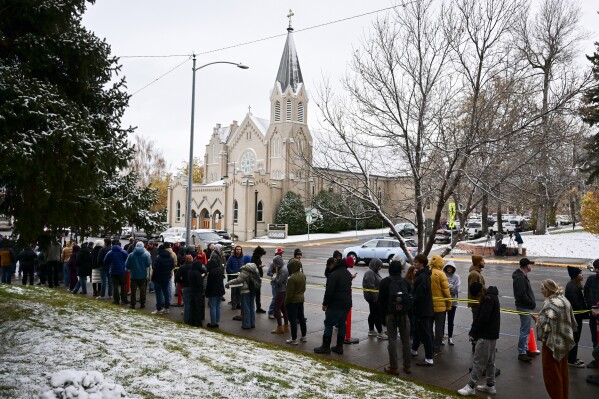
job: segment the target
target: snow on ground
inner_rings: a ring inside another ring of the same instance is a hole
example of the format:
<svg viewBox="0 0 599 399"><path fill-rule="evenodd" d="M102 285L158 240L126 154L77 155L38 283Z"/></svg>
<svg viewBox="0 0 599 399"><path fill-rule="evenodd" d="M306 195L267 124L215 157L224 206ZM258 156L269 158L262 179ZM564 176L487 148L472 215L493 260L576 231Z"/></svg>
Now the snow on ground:
<svg viewBox="0 0 599 399"><path fill-rule="evenodd" d="M106 388L113 395L122 393L119 386L126 392L123 397L140 398L360 398L440 398L446 396L428 390L414 383L368 371L356 369L348 365L326 361L241 338L191 327L162 318L44 288L3 285L0 289L0 367L0 396L7 398L39 397L61 386L76 386L75 380L90 387L93 379L98 388ZM79 393L83 390L71 388Z"/></svg>
<svg viewBox="0 0 599 399"><path fill-rule="evenodd" d="M523 246L526 250L527 256L552 257L587 259L594 259L599 258L599 238L589 233L577 231L573 232L565 230L559 230L551 234L541 235L537 236L533 235L522 235L523 241ZM517 245L509 241L509 236L505 236L503 242L511 247ZM476 245L484 246L485 242L479 243Z"/></svg>

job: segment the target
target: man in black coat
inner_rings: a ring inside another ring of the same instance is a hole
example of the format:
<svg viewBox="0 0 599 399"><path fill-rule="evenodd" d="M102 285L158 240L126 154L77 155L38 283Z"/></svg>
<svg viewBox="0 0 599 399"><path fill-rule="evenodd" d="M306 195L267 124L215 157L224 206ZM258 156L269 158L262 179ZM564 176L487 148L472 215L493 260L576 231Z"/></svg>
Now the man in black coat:
<svg viewBox="0 0 599 399"><path fill-rule="evenodd" d="M414 267L416 271L413 292L414 306L413 311L415 319L415 331L411 353L413 357L418 356L418 349L422 341L425 349L425 357L424 361L417 362L417 366L433 366L433 329L434 311L431 286L431 276L432 272L428 266L428 260L425 255L419 254L414 259Z"/></svg>
<svg viewBox="0 0 599 399"><path fill-rule="evenodd" d="M479 310L474 316L473 323L469 335L476 341L472 368L469 381L467 385L458 391L459 394L465 396L472 396L478 391L490 394L496 394L495 381L495 367L496 341L499 337L500 325L500 307L497 287L491 285L486 291L480 282L474 282L469 289L471 295L476 296L482 294ZM486 370L487 381L487 385L476 385L482 374Z"/></svg>
<svg viewBox="0 0 599 399"><path fill-rule="evenodd" d="M532 356L536 356L537 353L528 351L528 337L532 320L530 315L536 307L536 302L534 293L527 275L532 269L531 265L535 264L527 258L523 258L519 260L520 267L512 273L513 283L513 287L516 309L520 312L520 325L518 345L518 360L525 362L531 362Z"/></svg>
<svg viewBox="0 0 599 399"><path fill-rule="evenodd" d="M313 349L315 353L330 353L332 351L339 354L343 354L343 347L346 329L346 318L349 311L352 306L351 287L352 283L352 275L347 269L344 259L331 266L331 271L327 278L325 293L322 305L322 309L325 313L323 341L322 346ZM333 328L336 325L338 329L336 346L331 349L330 344L331 344Z"/></svg>
<svg viewBox="0 0 599 399"><path fill-rule="evenodd" d="M17 256L17 260L19 261L20 269L22 272L22 284L26 285L28 277L29 279L29 284L33 286L33 276L34 272L35 262L37 258L37 254L33 251L32 246L27 246L22 250L21 250Z"/></svg>

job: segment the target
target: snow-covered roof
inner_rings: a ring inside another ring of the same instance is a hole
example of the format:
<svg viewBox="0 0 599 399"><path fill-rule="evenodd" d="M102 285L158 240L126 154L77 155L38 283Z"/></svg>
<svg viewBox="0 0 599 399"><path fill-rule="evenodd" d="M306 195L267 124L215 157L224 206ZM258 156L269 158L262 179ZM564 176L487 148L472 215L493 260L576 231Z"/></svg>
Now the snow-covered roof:
<svg viewBox="0 0 599 399"><path fill-rule="evenodd" d="M203 185L204 186L212 187L213 186L223 186L224 184L224 180L219 180Z"/></svg>
<svg viewBox="0 0 599 399"><path fill-rule="evenodd" d="M217 131L219 138L220 143L226 143L227 140L231 131L231 127L229 126L225 127L222 127L217 129Z"/></svg>
<svg viewBox="0 0 599 399"><path fill-rule="evenodd" d="M288 34L277 75L276 80L281 86L283 93L290 85L295 93L296 92L299 84L303 82L299 61L292 34L294 28L288 27Z"/></svg>
<svg viewBox="0 0 599 399"><path fill-rule="evenodd" d="M258 128L263 135L266 135L268 128L270 125L270 121L267 119L259 118L254 116L250 114L249 117Z"/></svg>

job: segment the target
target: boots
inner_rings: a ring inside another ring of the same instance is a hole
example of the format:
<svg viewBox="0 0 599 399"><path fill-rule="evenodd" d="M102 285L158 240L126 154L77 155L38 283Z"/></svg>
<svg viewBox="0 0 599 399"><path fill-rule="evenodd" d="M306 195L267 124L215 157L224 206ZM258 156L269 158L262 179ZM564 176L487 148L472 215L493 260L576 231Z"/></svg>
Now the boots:
<svg viewBox="0 0 599 399"><path fill-rule="evenodd" d="M289 333L290 331L290 329L289 324L285 324L283 325L284 331L285 333Z"/></svg>
<svg viewBox="0 0 599 399"><path fill-rule="evenodd" d="M278 325L278 326L270 332L273 334L283 334L285 333L284 329L282 325Z"/></svg>
<svg viewBox="0 0 599 399"><path fill-rule="evenodd" d="M337 343L335 347L331 348L331 351L341 355L343 354L343 352L344 338L337 337Z"/></svg>
<svg viewBox="0 0 599 399"><path fill-rule="evenodd" d="M315 353L324 354L330 354L331 350L330 345L331 341L331 337L327 337L323 336L323 341L321 346L313 349Z"/></svg>

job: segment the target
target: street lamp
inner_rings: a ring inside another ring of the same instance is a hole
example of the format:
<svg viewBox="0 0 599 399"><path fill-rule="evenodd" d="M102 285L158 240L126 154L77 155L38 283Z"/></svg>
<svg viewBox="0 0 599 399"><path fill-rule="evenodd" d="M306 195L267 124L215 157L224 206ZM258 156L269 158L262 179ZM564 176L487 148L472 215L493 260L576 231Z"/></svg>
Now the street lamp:
<svg viewBox="0 0 599 399"><path fill-rule="evenodd" d="M195 93L195 81L196 71L205 67L216 64L230 64L242 69L248 69L249 67L240 63L237 63L225 61L218 61L209 63L196 67L196 55L193 53L193 64L192 69L193 73L192 84L192 93L191 116L190 148L188 171L188 190L186 216L186 246L188 246L190 242L191 224L191 202L192 198L193 156L194 132Z"/></svg>

